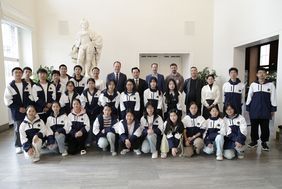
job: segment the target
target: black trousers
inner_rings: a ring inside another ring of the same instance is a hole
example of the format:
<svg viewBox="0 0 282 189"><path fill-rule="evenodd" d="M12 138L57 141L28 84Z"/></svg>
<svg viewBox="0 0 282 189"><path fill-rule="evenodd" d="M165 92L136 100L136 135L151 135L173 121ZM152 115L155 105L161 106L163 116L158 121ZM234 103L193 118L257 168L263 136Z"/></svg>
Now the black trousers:
<svg viewBox="0 0 282 189"><path fill-rule="evenodd" d="M68 153L73 155L78 153L82 150L85 150L85 142L87 138L87 134L84 134L80 137L76 138L73 136L68 135L68 141L67 139L68 147Z"/></svg>
<svg viewBox="0 0 282 189"><path fill-rule="evenodd" d="M20 139L20 135L19 130L20 124L23 122L21 121L14 121L13 128L14 126L14 135L15 147L22 147L22 146Z"/></svg>
<svg viewBox="0 0 282 189"><path fill-rule="evenodd" d="M142 141L141 137L138 138L134 140L129 139L131 143L131 149L136 150L140 148ZM120 150L127 149L126 144L125 146L125 142L121 141L120 142Z"/></svg>
<svg viewBox="0 0 282 189"><path fill-rule="evenodd" d="M251 119L251 138L252 142L257 142L257 141L259 138L258 127L260 126L261 131L261 135L260 137L262 142L267 142L269 139L270 132L269 129L269 119Z"/></svg>

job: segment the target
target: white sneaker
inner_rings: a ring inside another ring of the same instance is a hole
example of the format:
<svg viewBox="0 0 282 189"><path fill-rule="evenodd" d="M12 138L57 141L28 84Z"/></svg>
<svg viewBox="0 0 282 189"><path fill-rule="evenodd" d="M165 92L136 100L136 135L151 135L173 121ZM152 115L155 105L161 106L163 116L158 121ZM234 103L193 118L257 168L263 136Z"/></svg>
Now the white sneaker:
<svg viewBox="0 0 282 189"><path fill-rule="evenodd" d="M81 150L80 154L83 155L85 155L87 153L86 150Z"/></svg>
<svg viewBox="0 0 282 189"><path fill-rule="evenodd" d="M217 156L216 159L218 161L222 161L223 160L223 156Z"/></svg>
<svg viewBox="0 0 282 189"><path fill-rule="evenodd" d="M161 157L162 159L166 159L167 157L167 153L161 153Z"/></svg>
<svg viewBox="0 0 282 189"><path fill-rule="evenodd" d="M158 151L157 151L153 153L152 154L152 159L157 159L158 157Z"/></svg>
<svg viewBox="0 0 282 189"><path fill-rule="evenodd" d="M16 154L21 154L23 151L21 147L16 147Z"/></svg>
<svg viewBox="0 0 282 189"><path fill-rule="evenodd" d="M244 155L238 155L238 159L244 159Z"/></svg>
<svg viewBox="0 0 282 189"><path fill-rule="evenodd" d="M33 163L37 162L41 159L38 157L36 158L34 158L32 159Z"/></svg>
<svg viewBox="0 0 282 189"><path fill-rule="evenodd" d="M124 149L119 153L122 155L124 155L128 152L130 151L128 149Z"/></svg>
<svg viewBox="0 0 282 189"><path fill-rule="evenodd" d="M63 158L64 157L68 155L68 152L66 151L62 153Z"/></svg>
<svg viewBox="0 0 282 189"><path fill-rule="evenodd" d="M141 152L138 148L137 150L132 150L136 153L135 154L139 156L140 154L141 156Z"/></svg>
<svg viewBox="0 0 282 189"><path fill-rule="evenodd" d="M111 152L112 156L117 156L117 152L112 152L112 154Z"/></svg>

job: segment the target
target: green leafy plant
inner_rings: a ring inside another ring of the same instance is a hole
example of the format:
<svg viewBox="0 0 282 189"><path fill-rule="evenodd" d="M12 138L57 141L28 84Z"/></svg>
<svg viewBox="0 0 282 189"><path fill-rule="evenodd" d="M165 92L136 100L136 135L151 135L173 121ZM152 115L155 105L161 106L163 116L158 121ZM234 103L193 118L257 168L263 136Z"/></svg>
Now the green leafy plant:
<svg viewBox="0 0 282 189"><path fill-rule="evenodd" d="M211 74L213 74L216 79L217 75L215 70L208 67L205 67L203 70L198 72L198 77L205 82L206 81L206 77Z"/></svg>
<svg viewBox="0 0 282 189"><path fill-rule="evenodd" d="M277 71L269 71L268 76L267 74L267 79L275 84L276 87L277 73Z"/></svg>
<svg viewBox="0 0 282 189"><path fill-rule="evenodd" d="M47 67L49 66L44 66L40 65L39 69L43 68L43 69L47 70L47 80L50 81L51 81L52 77L52 74L51 76L53 69L54 71L54 67L53 66ZM36 73L33 74L33 80L35 83L39 82L39 77L38 79L37 70Z"/></svg>

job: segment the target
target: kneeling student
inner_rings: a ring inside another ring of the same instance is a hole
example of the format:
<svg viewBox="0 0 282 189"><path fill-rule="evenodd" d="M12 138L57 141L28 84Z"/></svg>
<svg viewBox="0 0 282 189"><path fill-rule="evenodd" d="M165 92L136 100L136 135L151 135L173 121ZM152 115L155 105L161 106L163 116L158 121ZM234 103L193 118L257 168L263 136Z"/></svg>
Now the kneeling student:
<svg viewBox="0 0 282 189"><path fill-rule="evenodd" d="M60 154L61 152L62 156L67 156L68 154L66 149L65 146L66 130L65 130L67 122L68 119L66 114L64 114L61 112L61 108L59 102L54 102L51 107L52 111L51 115L47 118L47 124L46 122L47 130L47 144L49 149L54 150L58 148Z"/></svg>
<svg viewBox="0 0 282 189"><path fill-rule="evenodd" d="M204 140L206 146L204 147L203 151L207 154L213 154L215 150L216 152L216 160L220 161L223 160L223 153L224 137L226 134L226 127L224 121L224 120L219 117L219 110L217 106L212 106L210 110L210 118L207 120L206 125L207 128L206 133Z"/></svg>
<svg viewBox="0 0 282 189"><path fill-rule="evenodd" d="M44 123L40 118L38 115L34 106L30 105L27 109L27 114L23 122L21 123L19 131L20 133L20 138L24 151L25 157L32 160L34 162L36 162L40 160L40 155L42 144L43 139L46 135L47 129Z"/></svg>
<svg viewBox="0 0 282 189"><path fill-rule="evenodd" d="M224 157L227 159L232 159L236 156L236 154L239 159L243 159L244 157L245 144L247 133L247 125L244 117L236 112L235 108L232 104L228 104L225 108L226 116L224 119L225 123L227 127L227 135L224 146Z"/></svg>
<svg viewBox="0 0 282 189"><path fill-rule="evenodd" d="M116 156L117 154L115 147L116 139L116 133L117 133L114 127L115 124L119 122L118 121L115 117L111 115L112 111L112 110L111 106L106 104L103 109L103 114L100 114L96 119L94 122L93 127L93 133L96 137L97 135L98 146L104 150L102 151L106 151L109 144L110 146L110 150L112 154L112 156Z"/></svg>
<svg viewBox="0 0 282 189"><path fill-rule="evenodd" d="M134 111L128 110L125 115L125 119L120 121L118 124L118 128L120 137L120 146L122 150L121 150L120 154L123 155L124 155L132 149L136 154L137 155L141 155L140 147L141 143L141 137L143 128L141 127L139 122L138 121L134 121L135 117L135 116L133 112Z"/></svg>

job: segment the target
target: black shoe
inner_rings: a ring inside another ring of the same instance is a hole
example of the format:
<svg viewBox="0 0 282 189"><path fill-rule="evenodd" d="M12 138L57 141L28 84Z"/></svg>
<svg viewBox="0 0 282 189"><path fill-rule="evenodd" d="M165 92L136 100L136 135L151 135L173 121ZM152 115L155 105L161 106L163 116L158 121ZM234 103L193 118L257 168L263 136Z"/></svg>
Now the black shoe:
<svg viewBox="0 0 282 189"><path fill-rule="evenodd" d="M252 142L248 144L248 147L251 148L256 148L258 146L257 142Z"/></svg>
<svg viewBox="0 0 282 189"><path fill-rule="evenodd" d="M262 146L262 150L265 151L269 151L270 150L266 142L262 142L261 144Z"/></svg>

